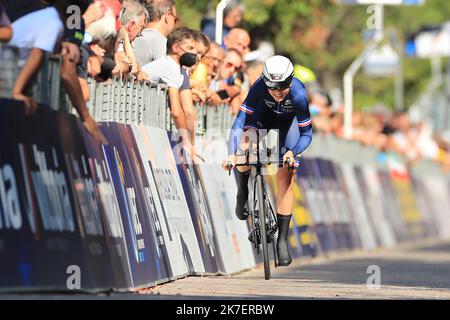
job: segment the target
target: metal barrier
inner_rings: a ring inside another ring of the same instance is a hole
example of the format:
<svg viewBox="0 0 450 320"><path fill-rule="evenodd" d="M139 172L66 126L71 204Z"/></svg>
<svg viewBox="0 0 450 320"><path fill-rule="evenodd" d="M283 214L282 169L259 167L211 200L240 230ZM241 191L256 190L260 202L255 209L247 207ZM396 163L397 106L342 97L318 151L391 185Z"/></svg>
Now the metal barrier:
<svg viewBox="0 0 450 320"><path fill-rule="evenodd" d="M104 83L103 84L90 79L89 84L91 98L88 103L88 107L94 118L98 121L110 121L131 124L145 125L159 128L167 130L171 130L172 126L171 122L170 111L168 105L167 86L146 81L142 82L136 82L132 80L124 80L118 77Z"/></svg>
<svg viewBox="0 0 450 320"><path fill-rule="evenodd" d="M124 80L118 77L103 83L90 80L89 84L91 100L87 103L91 113L97 121L111 121L132 124L146 125L169 130L173 129L168 104L166 86L149 82L137 82L133 80ZM26 90L27 94L32 95L40 104L49 105L52 109L67 112L73 112L74 110L67 95L61 85L60 76L61 57L56 55L46 55L36 76ZM5 45L0 45L0 97L12 98L11 96L15 81L28 56L29 51Z"/></svg>
<svg viewBox="0 0 450 320"><path fill-rule="evenodd" d="M197 135L202 135L209 131L214 131L215 136L227 137L228 131L232 127L235 116L230 114L230 109L228 105L211 106L198 104L194 107L196 107L197 118L196 131Z"/></svg>
<svg viewBox="0 0 450 320"><path fill-rule="evenodd" d="M50 106L54 110L60 110L60 67L61 61L60 56L46 54L44 58L38 73L26 90L30 94L40 103ZM25 50L10 46L0 44L0 97L12 98L11 96L15 81L29 54L29 50Z"/></svg>

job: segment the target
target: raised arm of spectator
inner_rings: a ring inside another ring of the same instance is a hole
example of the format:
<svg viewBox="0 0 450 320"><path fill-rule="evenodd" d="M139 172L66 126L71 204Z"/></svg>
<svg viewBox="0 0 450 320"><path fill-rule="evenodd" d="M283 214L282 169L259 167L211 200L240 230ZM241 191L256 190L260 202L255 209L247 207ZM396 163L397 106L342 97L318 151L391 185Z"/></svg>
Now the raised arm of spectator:
<svg viewBox="0 0 450 320"><path fill-rule="evenodd" d="M36 110L37 104L35 100L31 97L25 96L25 89L27 85L38 71L40 67L44 54L43 50L36 48L31 49L31 50L27 60L24 66L21 70L16 80L15 84L13 88L12 97L17 100L20 100L24 102L26 107L26 114L30 115Z"/></svg>
<svg viewBox="0 0 450 320"><path fill-rule="evenodd" d="M137 60L132 47L131 44L128 33L123 27L121 30L124 51L131 65L131 74L135 75L139 81L142 80L148 80L148 78L146 74L142 71L142 69Z"/></svg>
<svg viewBox="0 0 450 320"><path fill-rule="evenodd" d="M62 83L67 92L71 101L84 125L86 129L99 143L106 144L107 140L99 129L97 124L90 114L83 96L82 91L76 70L76 62L71 59L69 55L62 55L61 73L61 77Z"/></svg>

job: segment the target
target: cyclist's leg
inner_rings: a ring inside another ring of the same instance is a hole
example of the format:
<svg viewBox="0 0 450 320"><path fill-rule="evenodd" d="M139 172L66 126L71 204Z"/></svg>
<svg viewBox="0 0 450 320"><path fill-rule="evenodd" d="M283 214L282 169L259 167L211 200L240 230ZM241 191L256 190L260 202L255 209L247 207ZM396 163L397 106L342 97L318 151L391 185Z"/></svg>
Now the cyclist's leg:
<svg viewBox="0 0 450 320"><path fill-rule="evenodd" d="M250 175L250 166L238 166L234 170L236 177L238 190L236 200L236 204L235 213L239 220L246 220L248 217L248 212L244 209L248 199L249 190L248 187L248 183ZM245 163L247 160L245 154L246 151L249 150L251 144L256 142L256 134L258 134L258 129L255 125L251 124L247 124L244 128L244 133L241 139L239 146L240 154L243 154L237 156L237 163Z"/></svg>
<svg viewBox="0 0 450 320"><path fill-rule="evenodd" d="M292 215L294 199L293 188L293 184L295 180L295 175L293 170L288 170L288 168L279 168L277 175L277 180L278 190L276 199L277 209L278 232L277 245L278 260L280 266L287 266L292 262L292 258L289 252L288 245L288 241L289 227Z"/></svg>
<svg viewBox="0 0 450 320"><path fill-rule="evenodd" d="M292 215L294 202L293 184L295 183L295 170L280 167L277 173L277 184L278 190L276 198L278 227L277 249L278 257L278 264L281 266L287 266L292 262L292 258L289 252L288 245L288 241L289 227ZM282 150L286 147L286 141L289 140L288 134L290 127L290 123L281 128L279 132L279 143ZM283 150L280 155L280 163L282 166L282 158L284 154ZM297 158L296 160L296 166L298 165Z"/></svg>

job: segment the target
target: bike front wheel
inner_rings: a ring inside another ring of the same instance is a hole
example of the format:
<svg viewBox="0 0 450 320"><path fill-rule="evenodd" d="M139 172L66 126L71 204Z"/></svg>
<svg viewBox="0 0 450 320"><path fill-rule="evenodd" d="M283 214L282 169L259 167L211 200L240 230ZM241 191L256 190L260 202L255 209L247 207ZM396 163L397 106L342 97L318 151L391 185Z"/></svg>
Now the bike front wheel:
<svg viewBox="0 0 450 320"><path fill-rule="evenodd" d="M266 224L266 218L268 214L268 210L267 203L264 198L264 191L263 193L264 188L263 183L264 185L263 177L258 174L256 183L257 191L257 197L259 213L259 223L262 249L264 266L265 279L269 280L271 276L270 267L270 263L268 250L268 246Z"/></svg>

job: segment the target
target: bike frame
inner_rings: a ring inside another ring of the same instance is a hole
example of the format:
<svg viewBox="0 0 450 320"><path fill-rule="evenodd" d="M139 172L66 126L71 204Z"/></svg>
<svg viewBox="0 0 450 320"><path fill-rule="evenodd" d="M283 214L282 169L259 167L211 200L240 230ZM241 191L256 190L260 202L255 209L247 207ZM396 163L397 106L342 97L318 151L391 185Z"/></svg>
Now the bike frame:
<svg viewBox="0 0 450 320"><path fill-rule="evenodd" d="M261 162L261 153L259 135L257 135L256 159L256 163L250 163L250 151L251 147L245 152L246 158L246 163L240 164L236 164L236 166L250 166L254 177L253 192L253 207L249 212L252 218L250 223L251 225L251 229L249 239L252 242L258 257L260 253L260 246L262 248L265 276L266 281L270 279L270 263L268 249L268 244L271 243L273 249L275 269L278 265L276 247L276 240L275 236L277 229L277 219L270 201L266 185L262 173L262 167L272 164L270 160L265 163Z"/></svg>

